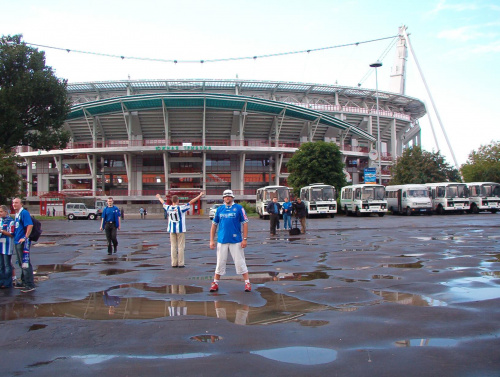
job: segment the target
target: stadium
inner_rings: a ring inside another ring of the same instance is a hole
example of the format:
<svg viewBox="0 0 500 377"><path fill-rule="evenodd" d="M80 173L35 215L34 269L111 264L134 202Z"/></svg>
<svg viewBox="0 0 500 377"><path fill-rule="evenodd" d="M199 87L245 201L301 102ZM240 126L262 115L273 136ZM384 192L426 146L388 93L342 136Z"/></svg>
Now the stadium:
<svg viewBox="0 0 500 377"><path fill-rule="evenodd" d="M303 142L323 141L336 143L342 151L348 178L354 183L362 182L364 168L381 166L382 183L390 179L390 167L407 144L420 144L419 119L427 113L423 101L401 94L361 88L332 85L246 80L187 80L133 80L68 84L68 92L73 105L64 127L70 132L71 140L65 149L45 151L32 150L28 147L18 147L17 152L25 161L21 173L27 181L27 202L40 208L41 215L49 205L60 211L65 198L77 196L101 198L112 195L117 203L127 211L137 212L140 206L155 205L150 211L162 211L155 197L157 193L169 195L176 193L184 200L193 197L202 189L206 194L195 212L207 211L210 203L220 200L220 194L226 189L233 189L237 200L255 201L256 188L272 184L287 185L288 172L285 164ZM372 155L376 149L378 132L382 149L375 159Z"/></svg>

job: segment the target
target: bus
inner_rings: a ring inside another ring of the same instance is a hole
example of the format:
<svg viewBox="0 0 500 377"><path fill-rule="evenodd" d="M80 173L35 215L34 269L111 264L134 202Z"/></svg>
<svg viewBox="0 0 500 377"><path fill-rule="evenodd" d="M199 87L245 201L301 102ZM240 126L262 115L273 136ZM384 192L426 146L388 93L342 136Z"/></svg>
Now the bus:
<svg viewBox="0 0 500 377"><path fill-rule="evenodd" d="M392 185L386 186L386 194L388 209L394 214L404 214L408 216L414 213L424 213L430 215L432 214L432 203L429 194L429 189L427 186L419 184L407 184L405 185Z"/></svg>
<svg viewBox="0 0 500 377"><path fill-rule="evenodd" d="M492 213L496 213L500 208L500 184L492 182L474 182L466 184L469 190L470 209L469 213L478 213L481 211L489 211Z"/></svg>
<svg viewBox="0 0 500 377"><path fill-rule="evenodd" d="M346 186L341 189L340 207L343 208L346 215L355 214L359 216L366 214L377 213L379 217L383 217L387 211L387 201L385 197L385 186L378 184L356 184L358 185Z"/></svg>
<svg viewBox="0 0 500 377"><path fill-rule="evenodd" d="M337 211L336 194L336 190L334 186L329 185L322 183L313 183L308 186L302 187L300 191L300 198L305 204L308 216L317 215L329 215L333 218Z"/></svg>
<svg viewBox="0 0 500 377"><path fill-rule="evenodd" d="M290 200L290 194L291 188L284 186L266 186L256 190L256 210L260 218L269 218L269 215L266 209L267 204L272 201L273 197L278 197L278 201L281 205L284 203L284 199L287 198Z"/></svg>
<svg viewBox="0 0 500 377"><path fill-rule="evenodd" d="M430 190L429 194L432 201L432 205L433 209L436 213L441 215L447 213L454 212L463 213L470 210L470 203L467 185L463 183L449 182L442 182L440 183L427 183L425 184Z"/></svg>

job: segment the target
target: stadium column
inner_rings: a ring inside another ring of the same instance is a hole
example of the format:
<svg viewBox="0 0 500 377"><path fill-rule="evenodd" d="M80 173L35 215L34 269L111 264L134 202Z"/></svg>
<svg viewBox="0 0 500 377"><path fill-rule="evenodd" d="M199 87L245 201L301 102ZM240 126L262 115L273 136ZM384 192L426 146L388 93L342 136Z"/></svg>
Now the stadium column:
<svg viewBox="0 0 500 377"><path fill-rule="evenodd" d="M31 157L26 157L28 158L25 158L27 168L26 173L26 183L27 185L26 189L27 193L26 193L28 197L33 195L33 190L33 183L32 185L33 179L32 159Z"/></svg>
<svg viewBox="0 0 500 377"><path fill-rule="evenodd" d="M168 192L169 188L169 157L168 152L164 152L163 155L164 175L165 189L165 193ZM205 154L204 156L204 166L203 168L205 173L206 166L205 168ZM205 177L204 180L205 182Z"/></svg>
<svg viewBox="0 0 500 377"><path fill-rule="evenodd" d="M93 194L91 195L97 195L97 166L96 162L97 158L95 154L90 154L92 155L87 155L87 157L89 164L91 176L91 185Z"/></svg>
<svg viewBox="0 0 500 377"><path fill-rule="evenodd" d="M397 138L396 125L396 121L397 120L393 119L391 121L391 152L392 160L395 161L397 154L397 145L398 141Z"/></svg>

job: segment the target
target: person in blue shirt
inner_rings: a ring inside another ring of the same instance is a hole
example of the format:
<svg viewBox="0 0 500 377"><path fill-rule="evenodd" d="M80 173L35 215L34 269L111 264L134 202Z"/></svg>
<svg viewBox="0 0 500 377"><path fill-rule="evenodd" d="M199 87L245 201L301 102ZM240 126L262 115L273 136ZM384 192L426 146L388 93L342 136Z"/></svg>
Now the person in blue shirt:
<svg viewBox="0 0 500 377"><path fill-rule="evenodd" d="M5 288L12 288L12 269L11 260L13 252L14 240L13 240L15 228L15 222L9 215L9 210L7 206L1 204L0 209L0 283L0 287Z"/></svg>
<svg viewBox="0 0 500 377"><path fill-rule="evenodd" d="M210 288L210 292L216 292L219 288L220 277L226 273L226 265L229 252L231 255L236 269L236 273L242 275L245 282L245 292L251 292L251 285L249 279L248 269L245 260L244 249L247 245L248 223L248 218L242 206L234 203L234 195L232 190L224 190L223 195L224 205L218 207L212 223L210 234L210 248L215 250L215 235L217 230L217 263L213 281Z"/></svg>
<svg viewBox="0 0 500 377"><path fill-rule="evenodd" d="M29 212L23 208L23 203L20 198L13 198L12 205L16 213L15 218L14 245L18 263L21 268L21 285L17 282L13 283L15 288L20 288L24 293L34 291L35 289L33 269L30 259L30 247L31 243L29 238L33 227L33 223Z"/></svg>
<svg viewBox="0 0 500 377"><path fill-rule="evenodd" d="M102 213L101 225L100 229L102 232L105 228L108 250L108 255L112 255L112 249L116 254L118 245L117 234L117 229L120 230L120 211L118 207L114 206L114 202L112 197L107 199L107 207L105 207Z"/></svg>
<svg viewBox="0 0 500 377"><path fill-rule="evenodd" d="M278 197L274 197L271 202L267 205L266 210L269 214L270 218L270 234L272 235L276 235L276 231L277 227L279 230L279 219L281 207L281 205L278 201Z"/></svg>
<svg viewBox="0 0 500 377"><path fill-rule="evenodd" d="M284 204L282 205L282 209L284 224L284 229L286 230L290 230L291 228L291 221L292 203L290 203L288 198L284 197Z"/></svg>

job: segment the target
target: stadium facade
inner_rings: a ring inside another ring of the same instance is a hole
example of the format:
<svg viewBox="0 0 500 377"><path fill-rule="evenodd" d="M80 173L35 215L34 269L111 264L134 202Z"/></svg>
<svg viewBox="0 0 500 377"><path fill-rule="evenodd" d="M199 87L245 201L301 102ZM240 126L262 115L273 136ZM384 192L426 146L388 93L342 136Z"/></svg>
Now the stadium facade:
<svg viewBox="0 0 500 377"><path fill-rule="evenodd" d="M197 210L206 209L211 202L219 199L224 189L232 189L239 200L254 201L256 188L271 184L287 185L288 172L285 164L302 143L321 140L336 143L342 151L348 174L353 183L363 182L363 168L379 166L377 158L373 159L378 130L382 146L380 153L382 181L390 179L390 167L408 144L420 144L419 120L426 112L424 102L403 94L332 85L243 80L133 80L68 84L68 93L74 105L64 125L71 135L71 142L62 150L39 151L20 146L17 153L26 161L21 171L27 181L27 201L33 205L39 205L42 213L48 198L83 196L102 198L113 196L122 207L135 211L138 207L154 203L156 193L169 195L176 192L187 199L201 190L207 194ZM375 107L378 92L379 108ZM379 130L377 125L377 112L379 116Z"/></svg>

